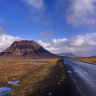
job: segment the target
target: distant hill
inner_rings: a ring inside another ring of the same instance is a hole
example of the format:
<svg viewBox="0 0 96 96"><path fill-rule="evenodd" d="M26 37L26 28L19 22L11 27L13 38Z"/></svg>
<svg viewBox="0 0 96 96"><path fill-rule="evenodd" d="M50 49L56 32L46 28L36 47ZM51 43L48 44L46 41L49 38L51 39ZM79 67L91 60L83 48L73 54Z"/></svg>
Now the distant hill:
<svg viewBox="0 0 96 96"><path fill-rule="evenodd" d="M14 41L13 44L2 52L0 52L0 56L7 57L18 57L33 58L45 58L50 57L54 57L56 56L45 49L40 45L36 42L32 40L21 40L19 41Z"/></svg>
<svg viewBox="0 0 96 96"><path fill-rule="evenodd" d="M71 53L59 53L56 55L60 56L69 57L74 58L72 57L77 57L73 54Z"/></svg>
<svg viewBox="0 0 96 96"><path fill-rule="evenodd" d="M92 55L94 56L89 56L95 58L96 58L96 55Z"/></svg>

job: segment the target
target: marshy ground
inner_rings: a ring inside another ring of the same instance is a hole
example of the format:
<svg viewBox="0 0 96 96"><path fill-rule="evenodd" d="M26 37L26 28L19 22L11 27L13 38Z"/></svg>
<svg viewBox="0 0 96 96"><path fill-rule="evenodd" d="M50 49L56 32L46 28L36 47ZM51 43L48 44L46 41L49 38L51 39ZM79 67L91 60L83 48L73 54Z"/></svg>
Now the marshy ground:
<svg viewBox="0 0 96 96"><path fill-rule="evenodd" d="M10 96L51 96L67 96L68 93L66 75L65 76L64 65L61 69L60 63L62 63L61 59L59 58L40 59L16 59L0 58L0 87L7 85L9 87L13 89L11 93L10 92ZM20 80L19 84L16 86L8 85L7 82L10 81L17 81L15 80ZM33 61L33 65L32 63Z"/></svg>

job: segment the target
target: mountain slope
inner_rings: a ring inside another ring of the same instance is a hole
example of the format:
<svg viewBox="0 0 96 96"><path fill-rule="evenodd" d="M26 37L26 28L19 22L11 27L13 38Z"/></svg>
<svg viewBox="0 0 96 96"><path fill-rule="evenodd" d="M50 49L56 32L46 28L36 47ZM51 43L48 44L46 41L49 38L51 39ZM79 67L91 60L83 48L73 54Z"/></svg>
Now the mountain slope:
<svg viewBox="0 0 96 96"><path fill-rule="evenodd" d="M59 53L56 55L60 56L69 57L73 58L71 57L76 57L74 54L70 53Z"/></svg>
<svg viewBox="0 0 96 96"><path fill-rule="evenodd" d="M9 57L24 57L33 58L37 58L41 57L42 58L50 57L54 57L56 56L45 49L40 45L36 42L32 40L21 40L19 41L14 41L13 44L2 52L1 51L0 56Z"/></svg>

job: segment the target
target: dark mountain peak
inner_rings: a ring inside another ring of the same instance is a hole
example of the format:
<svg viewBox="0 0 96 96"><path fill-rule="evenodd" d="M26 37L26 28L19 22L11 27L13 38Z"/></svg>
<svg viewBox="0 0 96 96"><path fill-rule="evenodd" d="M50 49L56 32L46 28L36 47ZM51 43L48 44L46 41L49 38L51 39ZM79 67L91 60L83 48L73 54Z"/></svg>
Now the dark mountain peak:
<svg viewBox="0 0 96 96"><path fill-rule="evenodd" d="M12 45L10 46L17 45L26 44L26 45L30 44L34 44L39 45L39 44L32 40L21 40L17 41L14 41Z"/></svg>
<svg viewBox="0 0 96 96"><path fill-rule="evenodd" d="M13 44L22 44L20 43L25 44L36 43L35 41L31 40L20 40L18 41L14 41Z"/></svg>
<svg viewBox="0 0 96 96"><path fill-rule="evenodd" d="M15 57L19 57L17 56L21 57L36 58L42 57L43 58L50 57L54 57L56 56L45 49L39 44L36 42L32 40L21 40L19 41L14 41L13 44L2 52L1 51L0 56Z"/></svg>
<svg viewBox="0 0 96 96"><path fill-rule="evenodd" d="M35 48L36 49L41 47L43 47L34 41L32 40L21 40L19 41L14 41L12 45L9 47L18 47L20 49L29 48L33 48L34 49Z"/></svg>

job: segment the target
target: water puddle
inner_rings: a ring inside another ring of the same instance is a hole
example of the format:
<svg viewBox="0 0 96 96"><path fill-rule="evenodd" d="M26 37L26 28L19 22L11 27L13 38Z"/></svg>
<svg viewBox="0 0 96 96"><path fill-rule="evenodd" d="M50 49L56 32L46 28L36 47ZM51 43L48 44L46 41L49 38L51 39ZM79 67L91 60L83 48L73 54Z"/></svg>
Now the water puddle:
<svg viewBox="0 0 96 96"><path fill-rule="evenodd" d="M12 89L8 87L1 87L0 90L0 96L4 96L8 94L8 93L12 91Z"/></svg>
<svg viewBox="0 0 96 96"><path fill-rule="evenodd" d="M17 86L20 80L16 81L9 81L8 84L12 85Z"/></svg>
<svg viewBox="0 0 96 96"><path fill-rule="evenodd" d="M66 71L71 74L73 72L70 71Z"/></svg>
<svg viewBox="0 0 96 96"><path fill-rule="evenodd" d="M12 90L12 89L6 86L4 87L0 87L0 96L7 96ZM17 86L20 81L20 80L16 81L9 81L8 84L15 86Z"/></svg>

